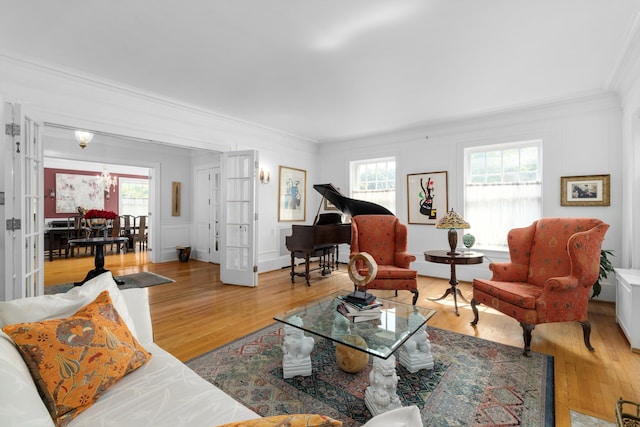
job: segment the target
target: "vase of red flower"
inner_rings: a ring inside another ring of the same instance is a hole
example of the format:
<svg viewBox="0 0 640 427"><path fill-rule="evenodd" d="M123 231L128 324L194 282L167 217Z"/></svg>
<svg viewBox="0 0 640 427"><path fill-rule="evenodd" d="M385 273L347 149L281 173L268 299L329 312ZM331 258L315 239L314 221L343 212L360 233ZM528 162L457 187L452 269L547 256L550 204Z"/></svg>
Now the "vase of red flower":
<svg viewBox="0 0 640 427"><path fill-rule="evenodd" d="M112 211L92 209L85 212L84 217L90 225L102 225L106 224L107 220L114 220L117 218L117 214Z"/></svg>

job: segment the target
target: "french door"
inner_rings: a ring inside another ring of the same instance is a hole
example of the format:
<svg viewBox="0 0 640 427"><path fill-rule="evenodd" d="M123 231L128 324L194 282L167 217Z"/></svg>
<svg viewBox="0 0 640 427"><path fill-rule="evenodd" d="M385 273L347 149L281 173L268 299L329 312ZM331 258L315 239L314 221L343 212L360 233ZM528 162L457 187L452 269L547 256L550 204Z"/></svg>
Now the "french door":
<svg viewBox="0 0 640 427"><path fill-rule="evenodd" d="M3 228L3 254L2 261L4 265L4 287L1 291L0 299L8 300L44 294L44 221L43 202L44 198L43 183L43 151L41 134L42 126L25 114L19 104L2 103L2 114L4 127L3 164L4 168L3 183L4 191Z"/></svg>
<svg viewBox="0 0 640 427"><path fill-rule="evenodd" d="M257 232L257 216L255 212L256 200L255 183L256 185L258 155L256 150L243 151L222 153L221 160L221 242L221 255L220 274L222 283L256 287L258 283L257 252L256 238Z"/></svg>

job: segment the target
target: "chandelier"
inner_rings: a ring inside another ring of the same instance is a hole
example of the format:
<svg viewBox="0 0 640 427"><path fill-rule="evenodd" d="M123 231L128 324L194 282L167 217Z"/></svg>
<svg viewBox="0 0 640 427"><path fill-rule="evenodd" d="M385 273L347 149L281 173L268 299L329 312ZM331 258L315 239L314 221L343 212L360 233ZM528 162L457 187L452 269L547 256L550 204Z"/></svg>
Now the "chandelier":
<svg viewBox="0 0 640 427"><path fill-rule="evenodd" d="M117 186L117 178L110 175L107 169L107 167L105 164L104 169L100 175L97 174L98 184L102 186L107 195L110 191L112 186Z"/></svg>

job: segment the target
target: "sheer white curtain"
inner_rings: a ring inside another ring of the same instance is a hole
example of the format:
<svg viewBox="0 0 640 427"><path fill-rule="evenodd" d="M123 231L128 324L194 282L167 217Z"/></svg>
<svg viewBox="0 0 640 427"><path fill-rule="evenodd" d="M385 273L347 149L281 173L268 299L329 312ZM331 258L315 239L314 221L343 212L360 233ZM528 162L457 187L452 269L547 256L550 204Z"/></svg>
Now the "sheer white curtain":
<svg viewBox="0 0 640 427"><path fill-rule="evenodd" d="M507 247L507 232L513 228L528 226L539 217L542 210L542 183L512 183L510 184L467 184L465 190L465 208L464 219L471 224L470 233L476 237L476 246L489 247ZM490 224L491 226L482 226L482 224Z"/></svg>

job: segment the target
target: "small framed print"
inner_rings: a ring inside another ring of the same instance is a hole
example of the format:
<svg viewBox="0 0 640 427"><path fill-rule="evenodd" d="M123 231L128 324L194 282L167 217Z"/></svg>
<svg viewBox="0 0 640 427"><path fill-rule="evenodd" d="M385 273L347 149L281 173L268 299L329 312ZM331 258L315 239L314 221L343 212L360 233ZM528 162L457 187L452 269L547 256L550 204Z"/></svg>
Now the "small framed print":
<svg viewBox="0 0 640 427"><path fill-rule="evenodd" d="M172 216L180 216L181 200L181 182L172 182Z"/></svg>
<svg viewBox="0 0 640 427"><path fill-rule="evenodd" d="M561 177L561 206L610 206L610 175L586 175L582 176L571 176Z"/></svg>
<svg viewBox="0 0 640 427"><path fill-rule="evenodd" d="M448 178L446 170L439 172L435 172L412 174L407 175L408 207L408 222L411 224L418 224L435 225L440 218L447 214L448 208Z"/></svg>
<svg viewBox="0 0 640 427"><path fill-rule="evenodd" d="M305 221L306 217L306 171L304 170L280 166L279 175L279 193L278 216L278 221Z"/></svg>

